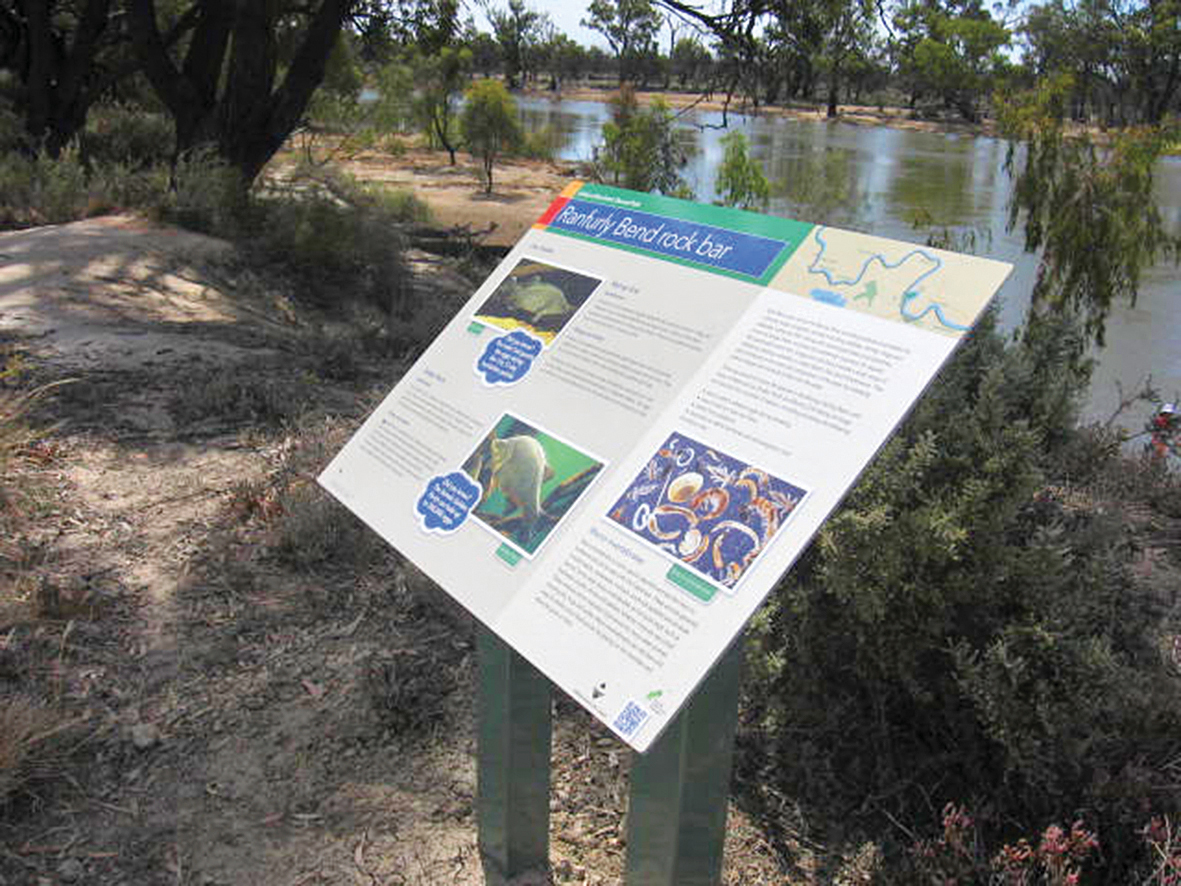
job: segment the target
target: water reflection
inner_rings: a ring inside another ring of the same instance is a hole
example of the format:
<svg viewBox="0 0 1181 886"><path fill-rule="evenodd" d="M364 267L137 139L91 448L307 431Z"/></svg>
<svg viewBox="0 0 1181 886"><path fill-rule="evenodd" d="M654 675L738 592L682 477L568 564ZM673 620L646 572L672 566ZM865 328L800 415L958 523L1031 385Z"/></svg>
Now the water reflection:
<svg viewBox="0 0 1181 886"><path fill-rule="evenodd" d="M996 139L853 125L840 122L803 122L783 118L728 114L726 130L720 112L693 110L677 117L678 132L693 149L683 175L701 202L716 200L715 177L724 152L720 139L735 128L745 134L753 157L761 163L775 191L769 213L837 225L912 242L924 241L926 234L914 227L915 216L925 216L937 226L974 231L979 253L1015 264L1014 271L1000 292L1002 326L1015 329L1024 316L1036 269L1036 257L1026 254L1019 234L1006 231L1011 182L1004 170L1006 143ZM1108 346L1101 354L1086 417L1106 418L1118 403L1117 380L1129 389L1149 373L1165 395L1181 392L1181 326L1170 301L1181 295L1177 266L1170 264L1146 272L1136 307L1119 306L1108 323ZM523 121L530 130L549 125L565 136L560 159L589 160L611 109L603 102L519 99ZM1163 160L1158 173L1158 203L1173 232L1181 231L1181 157Z"/></svg>

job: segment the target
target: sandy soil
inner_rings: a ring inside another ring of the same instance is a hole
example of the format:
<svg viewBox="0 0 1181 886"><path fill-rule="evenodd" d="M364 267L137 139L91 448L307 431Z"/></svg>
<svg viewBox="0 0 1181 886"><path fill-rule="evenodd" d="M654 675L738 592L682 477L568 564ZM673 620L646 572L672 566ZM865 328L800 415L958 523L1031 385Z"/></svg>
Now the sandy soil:
<svg viewBox="0 0 1181 886"><path fill-rule="evenodd" d="M341 381L326 377L320 354L324 320L301 311L236 261L225 243L124 216L0 235L0 345L18 346L32 367L32 381L74 378L44 402L37 418L59 425L30 455L26 476L37 481L36 519L26 528L27 563L0 576L0 696L30 694L66 716L60 759L0 807L0 884L172 884L288 886L315 884L484 884L475 844L472 624L411 566L386 550L364 560L293 565L300 552L280 554L297 512L285 513L275 490L317 497L308 479L405 367L406 360L392 358ZM569 702L556 702L549 882L604 884L621 881L628 752ZM731 812L726 883L808 883L806 851L785 862L785 825L759 823L735 804ZM540 214L562 173L530 169L493 201L481 200L458 172L439 175L421 191L448 194L457 221L497 220L504 233ZM209 391L229 381L304 404L297 422L282 425L222 407L200 411ZM430 255L412 255L415 285L445 305L458 306L472 286ZM387 168L390 179L418 176L428 160L412 158L405 168Z"/></svg>

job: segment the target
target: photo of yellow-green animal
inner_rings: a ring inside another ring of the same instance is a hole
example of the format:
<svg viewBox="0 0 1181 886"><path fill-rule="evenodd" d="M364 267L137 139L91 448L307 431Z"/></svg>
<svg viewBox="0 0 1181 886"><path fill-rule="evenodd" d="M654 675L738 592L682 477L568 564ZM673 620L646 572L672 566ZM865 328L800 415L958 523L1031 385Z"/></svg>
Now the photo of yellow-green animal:
<svg viewBox="0 0 1181 886"><path fill-rule="evenodd" d="M525 257L520 261L476 311L474 320L508 330L523 329L549 345L600 284L600 279Z"/></svg>
<svg viewBox="0 0 1181 886"><path fill-rule="evenodd" d="M509 414L505 414L464 462L461 469L482 485L483 493L472 514L485 525L531 558L602 470L603 462Z"/></svg>

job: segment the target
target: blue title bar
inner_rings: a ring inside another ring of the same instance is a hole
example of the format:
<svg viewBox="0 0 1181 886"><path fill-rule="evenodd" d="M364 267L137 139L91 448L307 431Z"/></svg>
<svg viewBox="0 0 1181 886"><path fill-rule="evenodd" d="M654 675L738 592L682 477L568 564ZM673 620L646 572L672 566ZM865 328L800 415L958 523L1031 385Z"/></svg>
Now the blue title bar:
<svg viewBox="0 0 1181 886"><path fill-rule="evenodd" d="M760 279L788 243L783 241L695 222L648 213L633 209L599 204L573 199L568 202L549 223L549 227L718 269Z"/></svg>

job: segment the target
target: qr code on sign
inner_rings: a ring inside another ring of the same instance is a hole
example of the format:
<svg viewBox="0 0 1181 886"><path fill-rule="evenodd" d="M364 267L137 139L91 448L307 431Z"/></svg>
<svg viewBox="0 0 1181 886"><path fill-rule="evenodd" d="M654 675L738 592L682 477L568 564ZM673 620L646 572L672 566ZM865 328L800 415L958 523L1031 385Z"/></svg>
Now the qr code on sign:
<svg viewBox="0 0 1181 886"><path fill-rule="evenodd" d="M617 716L613 724L614 729L622 736L630 736L636 734L649 717L649 712L634 701L628 701Z"/></svg>

